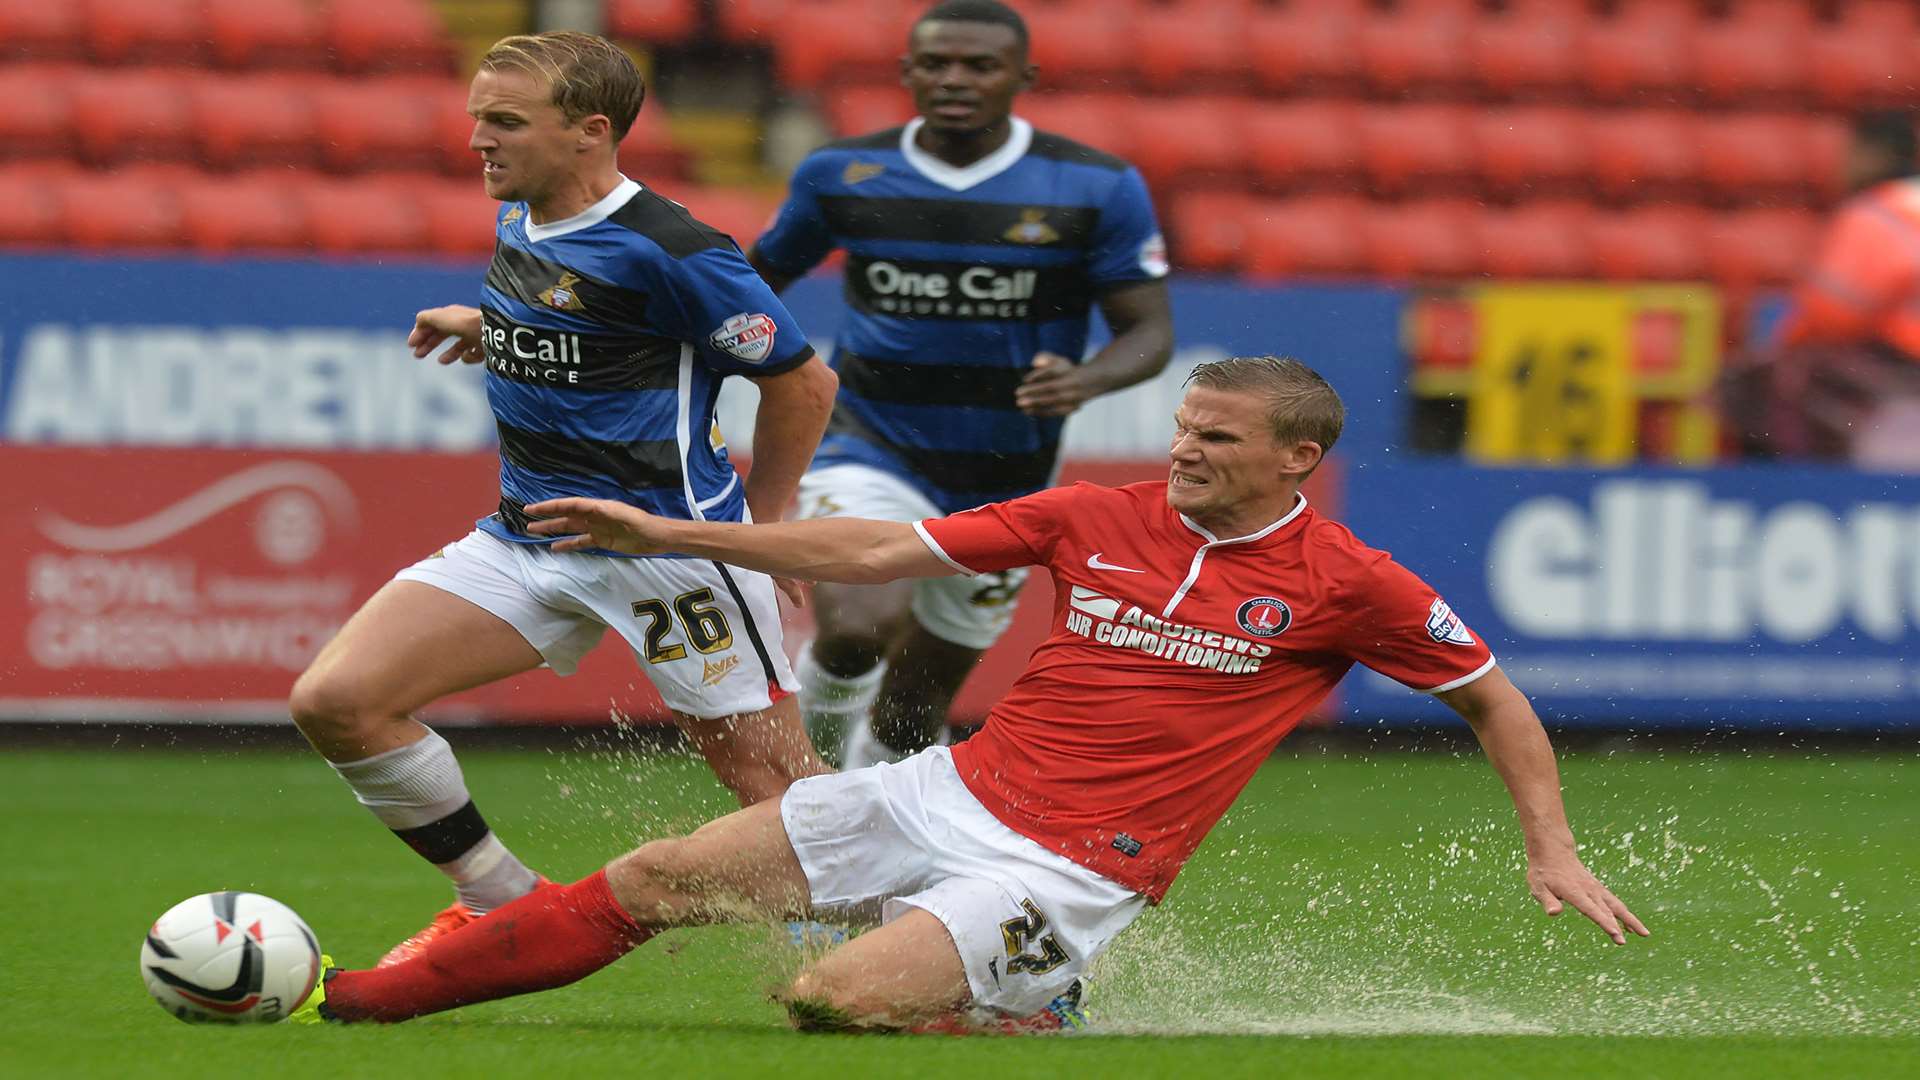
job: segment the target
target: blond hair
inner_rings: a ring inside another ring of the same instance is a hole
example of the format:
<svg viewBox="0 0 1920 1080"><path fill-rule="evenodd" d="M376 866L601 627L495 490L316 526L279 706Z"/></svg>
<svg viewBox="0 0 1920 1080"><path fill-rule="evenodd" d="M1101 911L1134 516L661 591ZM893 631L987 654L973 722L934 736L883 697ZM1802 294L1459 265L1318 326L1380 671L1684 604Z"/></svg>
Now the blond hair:
<svg viewBox="0 0 1920 1080"><path fill-rule="evenodd" d="M1305 440L1318 444L1324 453L1330 451L1342 432L1346 411L1339 396L1325 379L1302 362L1291 357L1267 355L1231 358L1199 365L1188 376L1184 383L1225 391L1257 394L1267 399L1267 422L1276 443L1286 445Z"/></svg>
<svg viewBox="0 0 1920 1080"><path fill-rule="evenodd" d="M545 80L551 88L552 103L561 110L570 126L595 114L608 117L616 144L629 132L645 97L644 81L632 60L620 47L605 38L574 31L554 31L539 34L510 36L495 43L479 61L480 70L520 70Z"/></svg>

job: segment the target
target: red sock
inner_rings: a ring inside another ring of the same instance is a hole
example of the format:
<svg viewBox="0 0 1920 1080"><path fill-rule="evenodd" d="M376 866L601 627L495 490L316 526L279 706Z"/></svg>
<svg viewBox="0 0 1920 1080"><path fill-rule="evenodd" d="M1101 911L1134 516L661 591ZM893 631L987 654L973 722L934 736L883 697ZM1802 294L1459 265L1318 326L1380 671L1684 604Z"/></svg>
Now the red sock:
<svg viewBox="0 0 1920 1080"><path fill-rule="evenodd" d="M384 969L337 972L327 980L324 1013L334 1020L396 1022L456 1007L570 984L612 963L652 936L654 931L635 922L613 897L604 870L571 885L542 887L432 942L419 956Z"/></svg>

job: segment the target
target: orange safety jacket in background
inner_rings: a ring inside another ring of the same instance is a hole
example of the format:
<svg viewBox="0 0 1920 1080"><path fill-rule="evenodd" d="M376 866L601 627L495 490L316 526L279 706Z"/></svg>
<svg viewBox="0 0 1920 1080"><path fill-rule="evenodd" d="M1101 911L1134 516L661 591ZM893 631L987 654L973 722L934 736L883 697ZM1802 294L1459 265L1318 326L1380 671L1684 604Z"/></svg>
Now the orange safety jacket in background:
<svg viewBox="0 0 1920 1080"><path fill-rule="evenodd" d="M1878 184L1843 204L1809 275L1796 288L1779 338L1783 344L1883 344L1920 363L1920 176Z"/></svg>

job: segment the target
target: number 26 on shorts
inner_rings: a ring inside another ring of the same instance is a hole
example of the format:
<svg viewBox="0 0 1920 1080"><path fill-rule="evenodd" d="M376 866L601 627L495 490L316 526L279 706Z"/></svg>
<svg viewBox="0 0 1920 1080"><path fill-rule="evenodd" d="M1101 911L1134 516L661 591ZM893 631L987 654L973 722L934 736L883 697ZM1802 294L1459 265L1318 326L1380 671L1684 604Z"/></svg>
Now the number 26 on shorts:
<svg viewBox="0 0 1920 1080"><path fill-rule="evenodd" d="M735 639L724 612L712 606L714 594L711 588L703 587L678 595L670 605L661 599L649 599L632 603L632 613L636 619L643 618L650 620L644 634L644 656L649 663L658 664L683 659L687 654L686 645L670 641L676 628L676 617L687 641L700 654L709 654L729 648Z"/></svg>

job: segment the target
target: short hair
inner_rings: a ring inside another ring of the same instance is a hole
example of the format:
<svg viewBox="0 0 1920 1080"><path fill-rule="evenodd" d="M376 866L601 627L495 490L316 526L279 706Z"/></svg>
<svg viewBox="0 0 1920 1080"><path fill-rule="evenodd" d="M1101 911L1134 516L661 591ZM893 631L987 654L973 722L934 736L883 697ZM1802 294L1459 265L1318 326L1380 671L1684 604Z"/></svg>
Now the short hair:
<svg viewBox="0 0 1920 1080"><path fill-rule="evenodd" d="M1029 50L1030 38L1027 26L1022 16L1012 8L998 0L941 0L917 19L910 30L910 39L922 24L930 22L968 22L1004 26L1014 33L1020 55L1025 57Z"/></svg>
<svg viewBox="0 0 1920 1080"><path fill-rule="evenodd" d="M1235 357L1197 365L1183 383L1219 390L1259 394L1268 401L1267 418L1274 441L1283 445L1305 440L1317 443L1324 452L1330 451L1344 429L1345 407L1338 394L1323 377L1295 357L1266 355Z"/></svg>
<svg viewBox="0 0 1920 1080"><path fill-rule="evenodd" d="M560 109L570 126L596 114L608 116L616 144L630 131L646 94L643 78L627 53L606 38L574 31L554 31L537 34L511 36L494 43L478 62L481 70L520 70L544 79L552 89L552 103Z"/></svg>
<svg viewBox="0 0 1920 1080"><path fill-rule="evenodd" d="M1882 110L1863 114L1855 118L1852 128L1854 139L1883 150L1901 166L1901 175L1911 172L1920 151L1920 139L1916 139L1916 115L1910 110Z"/></svg>

